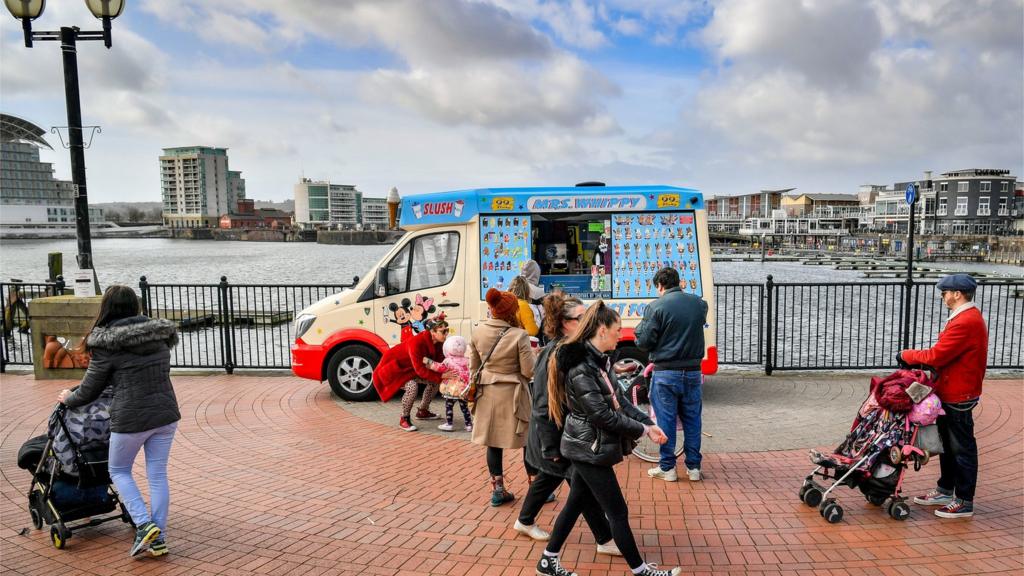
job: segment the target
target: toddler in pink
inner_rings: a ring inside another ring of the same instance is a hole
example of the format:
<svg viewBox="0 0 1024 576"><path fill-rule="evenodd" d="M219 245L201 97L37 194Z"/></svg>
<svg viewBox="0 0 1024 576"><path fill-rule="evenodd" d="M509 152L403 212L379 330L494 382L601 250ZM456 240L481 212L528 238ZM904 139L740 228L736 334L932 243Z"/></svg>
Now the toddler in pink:
<svg viewBox="0 0 1024 576"><path fill-rule="evenodd" d="M439 363L424 357L424 362L430 369L440 372L451 372L451 375L446 375L440 386L440 391L445 400L445 410L446 422L438 426L441 431L453 431L453 411L455 402L459 403L464 419L466 431L472 431L472 419L467 402L460 394L469 386L470 378L469 360L466 355L467 343L463 337L454 335L447 338L443 345L445 360Z"/></svg>

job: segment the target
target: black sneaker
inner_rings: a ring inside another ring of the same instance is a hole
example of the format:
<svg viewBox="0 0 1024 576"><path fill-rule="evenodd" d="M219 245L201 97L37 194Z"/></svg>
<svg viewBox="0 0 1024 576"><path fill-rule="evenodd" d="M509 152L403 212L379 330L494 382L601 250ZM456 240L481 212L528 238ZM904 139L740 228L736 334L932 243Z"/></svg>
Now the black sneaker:
<svg viewBox="0 0 1024 576"><path fill-rule="evenodd" d="M561 566L557 556L551 556L543 555L539 561L536 568L536 574L539 576L578 576L575 572L570 571Z"/></svg>
<svg viewBox="0 0 1024 576"><path fill-rule="evenodd" d="M159 557L168 554L169 550L163 537L162 536L153 540L149 547L150 554L155 557Z"/></svg>
<svg viewBox="0 0 1024 576"><path fill-rule="evenodd" d="M656 564L651 563L647 563L646 569L639 573L638 576L678 576L682 571L680 567L677 567L670 570L659 570Z"/></svg>
<svg viewBox="0 0 1024 576"><path fill-rule="evenodd" d="M146 522L138 527L134 541L130 551L130 557L134 557L147 549L150 544L160 536L161 530L152 522Z"/></svg>

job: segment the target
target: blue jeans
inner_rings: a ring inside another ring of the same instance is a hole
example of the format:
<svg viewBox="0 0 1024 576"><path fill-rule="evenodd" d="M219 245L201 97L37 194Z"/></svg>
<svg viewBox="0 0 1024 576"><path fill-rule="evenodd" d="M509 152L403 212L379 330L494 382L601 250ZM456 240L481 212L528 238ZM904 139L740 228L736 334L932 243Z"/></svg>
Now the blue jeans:
<svg viewBox="0 0 1024 576"><path fill-rule="evenodd" d="M660 469L668 471L676 466L675 448L677 440L676 435L676 419L682 420L685 463L687 469L700 469L702 457L700 451L701 441L702 391L702 373L698 370L655 370L653 374L650 396L658 424L667 435L668 441L660 447Z"/></svg>
<svg viewBox="0 0 1024 576"><path fill-rule="evenodd" d="M167 473L169 454L178 423L174 423L138 433L120 433L112 432L110 439L108 469L112 480L135 525L138 526L146 522L152 521L164 532L166 528L169 503L169 487ZM144 448L145 452L147 479L150 491L152 514L147 511L146 505L132 475L132 467L139 450Z"/></svg>

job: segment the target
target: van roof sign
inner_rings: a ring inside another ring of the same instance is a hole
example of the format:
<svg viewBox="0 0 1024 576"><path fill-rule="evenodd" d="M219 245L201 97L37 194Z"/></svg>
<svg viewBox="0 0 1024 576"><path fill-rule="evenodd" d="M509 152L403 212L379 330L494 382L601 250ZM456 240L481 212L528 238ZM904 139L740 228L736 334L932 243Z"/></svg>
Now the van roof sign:
<svg viewBox="0 0 1024 576"><path fill-rule="evenodd" d="M507 213L594 212L623 212L704 209L703 195L695 189L658 185L640 186L495 188L472 189L405 196L402 201L401 226L409 226L466 222L478 214Z"/></svg>

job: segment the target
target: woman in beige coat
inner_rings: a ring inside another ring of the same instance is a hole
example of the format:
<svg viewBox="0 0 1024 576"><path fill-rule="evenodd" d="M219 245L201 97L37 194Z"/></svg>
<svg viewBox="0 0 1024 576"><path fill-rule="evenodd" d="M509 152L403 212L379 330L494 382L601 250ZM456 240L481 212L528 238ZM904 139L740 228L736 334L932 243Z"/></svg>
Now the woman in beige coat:
<svg viewBox="0 0 1024 576"><path fill-rule="evenodd" d="M516 315L519 309L517 297L508 292L503 292L492 288L485 294L491 317L473 330L470 361L471 373L481 370L474 411L473 443L487 447L487 463L492 485L491 506L499 506L513 500L514 496L505 489L503 470L503 450L524 448L526 440L531 410L531 400L528 385L533 373L535 359L528 334L519 325ZM480 368L486 357L486 365Z"/></svg>

